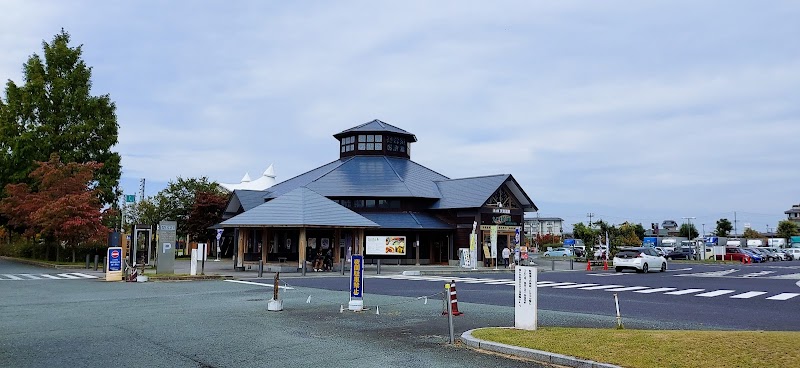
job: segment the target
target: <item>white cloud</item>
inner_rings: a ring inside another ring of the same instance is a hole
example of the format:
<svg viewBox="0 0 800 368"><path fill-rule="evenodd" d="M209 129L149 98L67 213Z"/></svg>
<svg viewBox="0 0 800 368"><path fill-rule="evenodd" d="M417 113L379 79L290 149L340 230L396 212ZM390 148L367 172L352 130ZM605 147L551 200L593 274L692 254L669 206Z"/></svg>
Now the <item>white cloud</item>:
<svg viewBox="0 0 800 368"><path fill-rule="evenodd" d="M412 151L414 160L452 178L512 172L545 213L603 211L611 218L679 217L684 213L724 213L739 208L755 214L767 214L774 223L798 197L790 184L799 180L790 151L799 132L800 60L798 6L790 1L759 4L721 2L516 2L385 2L286 3L193 1L116 3L36 1L0 3L0 36L0 60L0 76L20 82L19 66L63 25L84 48L84 59L93 69L94 94L109 93L118 106L121 153L126 177L147 177L162 183L176 176L207 176L218 181L237 182L246 171L258 175L273 162L281 181L333 160L339 155L334 133L377 118L412 132L419 138Z"/></svg>

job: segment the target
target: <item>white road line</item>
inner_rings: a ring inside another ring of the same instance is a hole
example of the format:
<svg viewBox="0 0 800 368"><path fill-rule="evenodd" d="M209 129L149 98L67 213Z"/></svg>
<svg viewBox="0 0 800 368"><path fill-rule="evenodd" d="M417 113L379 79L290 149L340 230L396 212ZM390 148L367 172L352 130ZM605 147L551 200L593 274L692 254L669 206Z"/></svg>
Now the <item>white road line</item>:
<svg viewBox="0 0 800 368"><path fill-rule="evenodd" d="M643 290L633 291L636 293L648 294L667 291L676 290L676 288L666 287L661 287L663 288L658 288Z"/></svg>
<svg viewBox="0 0 800 368"><path fill-rule="evenodd" d="M486 282L487 285L503 285L511 283L510 284L512 285L516 283L514 281L502 280L498 280L500 281Z"/></svg>
<svg viewBox="0 0 800 368"><path fill-rule="evenodd" d="M565 289L578 288L582 287L595 286L599 284L595 284L589 283L587 284L576 284L572 285L556 286L552 288Z"/></svg>
<svg viewBox="0 0 800 368"><path fill-rule="evenodd" d="M52 279L61 280L61 278L53 275L47 274L41 274L41 276L47 278Z"/></svg>
<svg viewBox="0 0 800 368"><path fill-rule="evenodd" d="M238 280L223 280L227 282L228 282L244 284L257 286L274 288L274 285L272 284L261 283L253 282ZM279 289L292 290L295 288L283 286L279 286Z"/></svg>
<svg viewBox="0 0 800 368"><path fill-rule="evenodd" d="M708 292L700 294L694 295L697 297L714 297L718 296L732 293L737 292L734 290L715 290L717 291Z"/></svg>
<svg viewBox="0 0 800 368"><path fill-rule="evenodd" d="M39 280L42 278L35 275L29 274L19 274L22 276L28 277L30 279L35 280Z"/></svg>
<svg viewBox="0 0 800 368"><path fill-rule="evenodd" d="M770 300L787 300L795 297L799 295L798 293L782 293L765 299Z"/></svg>
<svg viewBox="0 0 800 368"><path fill-rule="evenodd" d="M96 276L80 273L69 273L72 275L78 276L84 278L90 279L94 279L98 277Z"/></svg>
<svg viewBox="0 0 800 368"><path fill-rule="evenodd" d="M650 287L642 286L636 286L632 287L625 287L619 288L607 289L604 291L629 291L645 289L650 289Z"/></svg>
<svg viewBox="0 0 800 368"><path fill-rule="evenodd" d="M539 287L553 287L567 285L572 285L576 283L570 282L562 282L560 283L553 283L545 285L536 285Z"/></svg>
<svg viewBox="0 0 800 368"><path fill-rule="evenodd" d="M751 292L747 292L740 294L730 296L730 298L742 299L746 299L765 294L768 292L754 291L749 291Z"/></svg>
<svg viewBox="0 0 800 368"><path fill-rule="evenodd" d="M624 286L622 285L602 285L598 286L594 286L590 287L580 288L580 290L599 290L611 288L616 288Z"/></svg>
<svg viewBox="0 0 800 368"><path fill-rule="evenodd" d="M684 289L686 290L681 290L670 292L663 293L666 295L683 295L693 293L695 293L706 290L704 289Z"/></svg>
<svg viewBox="0 0 800 368"><path fill-rule="evenodd" d="M9 278L9 280L21 280L23 279L14 275L8 274L3 274L3 276L5 276Z"/></svg>
<svg viewBox="0 0 800 368"><path fill-rule="evenodd" d="M60 276L64 278L71 279L77 279L80 277L72 275L68 273L62 273L57 275Z"/></svg>

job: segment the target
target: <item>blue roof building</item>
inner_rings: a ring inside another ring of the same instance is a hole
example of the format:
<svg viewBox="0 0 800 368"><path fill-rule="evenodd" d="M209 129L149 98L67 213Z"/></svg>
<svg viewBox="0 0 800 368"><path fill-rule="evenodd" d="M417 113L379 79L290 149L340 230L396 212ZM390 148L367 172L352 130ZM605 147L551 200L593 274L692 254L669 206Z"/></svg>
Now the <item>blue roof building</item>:
<svg viewBox="0 0 800 368"><path fill-rule="evenodd" d="M516 228L522 230L524 213L539 210L511 174L452 179L410 160L411 144L417 142L416 135L379 120L374 120L333 135L338 141L339 159L274 185L264 191L236 190L231 194L223 221L219 225L232 233L237 251L237 267L243 268L246 261L284 259L296 263L300 268L318 250L330 254L336 263L348 253L365 255L367 259L373 258L390 259L394 262L422 264L458 263L458 248L469 248L469 237L474 228L482 244L488 243L491 225L498 225L498 249L513 245Z"/></svg>

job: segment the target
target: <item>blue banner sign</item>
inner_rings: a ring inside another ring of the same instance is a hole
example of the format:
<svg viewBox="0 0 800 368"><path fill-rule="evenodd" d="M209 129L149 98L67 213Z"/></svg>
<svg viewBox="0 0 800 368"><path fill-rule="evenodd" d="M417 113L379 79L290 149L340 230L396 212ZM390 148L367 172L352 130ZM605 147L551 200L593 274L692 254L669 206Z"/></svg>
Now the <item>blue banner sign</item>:
<svg viewBox="0 0 800 368"><path fill-rule="evenodd" d="M575 245L575 239L564 239L563 245Z"/></svg>
<svg viewBox="0 0 800 368"><path fill-rule="evenodd" d="M122 248L116 247L112 247L108 249L108 261L109 267L108 271L121 271L122 267L121 263L122 255Z"/></svg>
<svg viewBox="0 0 800 368"><path fill-rule="evenodd" d="M643 242L644 246L650 246L655 247L657 244L657 237L644 237Z"/></svg>
<svg viewBox="0 0 800 368"><path fill-rule="evenodd" d="M351 297L358 298L363 298L363 255L352 255L351 260Z"/></svg>
<svg viewBox="0 0 800 368"><path fill-rule="evenodd" d="M705 243L708 244L718 244L718 237L706 237L705 239Z"/></svg>

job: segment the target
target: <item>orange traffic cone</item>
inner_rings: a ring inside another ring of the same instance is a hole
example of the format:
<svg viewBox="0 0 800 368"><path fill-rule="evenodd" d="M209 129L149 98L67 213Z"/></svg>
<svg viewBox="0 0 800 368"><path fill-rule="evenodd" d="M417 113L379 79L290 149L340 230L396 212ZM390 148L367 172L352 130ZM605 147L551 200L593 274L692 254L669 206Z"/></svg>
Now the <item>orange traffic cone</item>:
<svg viewBox="0 0 800 368"><path fill-rule="evenodd" d="M604 259L604 263L603 270L608 270L608 264L607 259Z"/></svg>
<svg viewBox="0 0 800 368"><path fill-rule="evenodd" d="M590 271L592 270L591 265L591 261L587 256L587 264L586 271Z"/></svg>
<svg viewBox="0 0 800 368"><path fill-rule="evenodd" d="M449 300L451 304L451 309L453 317L454 316L458 316L464 314L458 310L457 298L457 294L455 284L453 280L450 285L450 292L449 290L450 295Z"/></svg>

